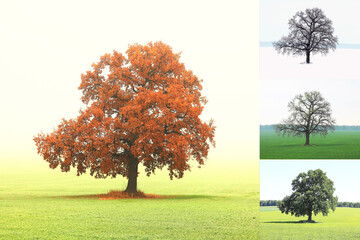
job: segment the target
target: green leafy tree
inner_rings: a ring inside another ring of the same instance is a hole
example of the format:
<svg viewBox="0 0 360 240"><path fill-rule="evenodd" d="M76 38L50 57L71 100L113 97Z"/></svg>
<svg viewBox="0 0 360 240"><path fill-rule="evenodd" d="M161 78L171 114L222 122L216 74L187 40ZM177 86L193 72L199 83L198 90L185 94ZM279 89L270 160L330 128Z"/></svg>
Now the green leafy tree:
<svg viewBox="0 0 360 240"><path fill-rule="evenodd" d="M295 215L295 217L308 216L308 222L313 222L312 217L314 213L315 217L318 213L322 213L324 217L327 216L330 210L335 211L339 199L335 196L333 196L335 190L333 180L332 182L320 168L316 170L310 170L306 173L304 172L299 174L292 182L292 188L293 192L290 196L286 196L283 200L278 202L277 205L281 212L287 214Z"/></svg>

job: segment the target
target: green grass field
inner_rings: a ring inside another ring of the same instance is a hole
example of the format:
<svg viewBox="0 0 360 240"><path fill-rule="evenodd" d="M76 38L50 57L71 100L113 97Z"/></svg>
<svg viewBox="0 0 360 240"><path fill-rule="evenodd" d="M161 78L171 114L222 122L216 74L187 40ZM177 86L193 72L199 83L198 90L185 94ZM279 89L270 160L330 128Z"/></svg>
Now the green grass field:
<svg viewBox="0 0 360 240"><path fill-rule="evenodd" d="M252 163L235 165L231 168L220 168L216 165L193 170L186 173L183 179L170 181L167 171L160 172L154 176L148 177L141 171L139 179L139 189L147 193L176 196L171 198L161 199L132 199L102 200L83 198L71 198L63 196L78 196L92 194L106 193L111 190L121 190L125 188L126 182L122 177L114 179L95 179L88 175L78 177L73 173L63 173L58 169L53 170L48 168L46 163L39 158L27 161L5 161L1 158L0 179L0 239L136 239L259 239L259 220L258 203L259 193L258 166L255 159Z"/></svg>
<svg viewBox="0 0 360 240"><path fill-rule="evenodd" d="M310 142L311 146L304 146L305 141L305 137L296 137L278 136L273 130L264 130L260 132L260 159L360 159L360 131L336 131L324 137L318 136L310 136Z"/></svg>
<svg viewBox="0 0 360 240"><path fill-rule="evenodd" d="M270 239L275 240L289 239L294 240L313 239L320 240L339 239L343 240L360 239L360 208L337 208L334 213L332 211L327 217L323 217L322 214L312 217L317 223L297 223L301 220L307 220L307 217L303 217L297 218L290 215L283 214L275 207L260 207L260 217L261 221L260 226L261 230L260 239L263 240Z"/></svg>

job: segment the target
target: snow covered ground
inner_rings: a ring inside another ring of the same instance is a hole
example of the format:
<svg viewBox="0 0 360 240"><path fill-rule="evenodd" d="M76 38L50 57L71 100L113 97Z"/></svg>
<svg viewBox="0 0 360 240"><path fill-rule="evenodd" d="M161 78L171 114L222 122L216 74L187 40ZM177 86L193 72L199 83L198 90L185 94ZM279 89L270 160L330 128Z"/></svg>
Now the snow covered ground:
<svg viewBox="0 0 360 240"><path fill-rule="evenodd" d="M326 57L319 54L311 56L311 64L305 64L305 56L296 57L278 54L272 47L260 47L260 124L271 124L278 123L289 115L287 105L297 94L315 90L320 92L325 99L331 104L333 112L333 116L336 120L337 125L360 125L360 49L338 49L334 52L330 52Z"/></svg>

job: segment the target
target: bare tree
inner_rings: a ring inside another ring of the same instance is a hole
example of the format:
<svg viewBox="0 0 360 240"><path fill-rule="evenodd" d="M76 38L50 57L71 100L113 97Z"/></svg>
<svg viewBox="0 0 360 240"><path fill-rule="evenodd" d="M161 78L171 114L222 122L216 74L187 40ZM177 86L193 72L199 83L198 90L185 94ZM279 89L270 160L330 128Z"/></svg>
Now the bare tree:
<svg viewBox="0 0 360 240"><path fill-rule="evenodd" d="M289 21L289 28L290 32L288 36L284 36L278 41L273 43L273 45L278 52L283 54L302 55L306 55L306 63L310 64L310 53L314 54L319 53L326 55L330 49L334 51L338 42L337 37L333 35L334 29L332 26L332 21L326 17L321 9L317 8L310 9L306 9L305 12L301 11L296 13Z"/></svg>
<svg viewBox="0 0 360 240"><path fill-rule="evenodd" d="M290 114L289 118L285 120L281 123L274 126L277 133L282 135L297 136L301 136L305 135L306 139L305 145L310 145L310 135L314 135L318 134L323 136L327 135L329 131L334 132L335 120L331 116L330 103L325 100L318 91L307 92L297 95L293 100L289 102L288 106Z"/></svg>

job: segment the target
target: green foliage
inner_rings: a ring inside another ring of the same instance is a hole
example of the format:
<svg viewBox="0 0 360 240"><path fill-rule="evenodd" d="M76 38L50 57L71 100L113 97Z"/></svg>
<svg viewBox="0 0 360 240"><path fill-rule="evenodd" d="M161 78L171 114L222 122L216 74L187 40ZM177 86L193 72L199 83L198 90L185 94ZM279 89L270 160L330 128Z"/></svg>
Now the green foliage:
<svg viewBox="0 0 360 240"><path fill-rule="evenodd" d="M316 215L321 212L323 216L327 216L330 209L335 211L338 202L338 198L333 196L335 190L334 183L325 175L327 174L320 169L315 170L310 170L306 173L304 172L299 174L292 182L292 188L293 192L290 196L286 196L283 200L278 202L277 205L281 212L287 214L295 215L297 217L304 216L308 215L308 221L312 221L312 214Z"/></svg>
<svg viewBox="0 0 360 240"><path fill-rule="evenodd" d="M327 135L325 138L320 136L313 136L311 142L312 146L304 147L304 139L300 137L294 137L278 136L274 130L262 130L260 133L260 158L263 159L360 159L360 131L336 131Z"/></svg>

